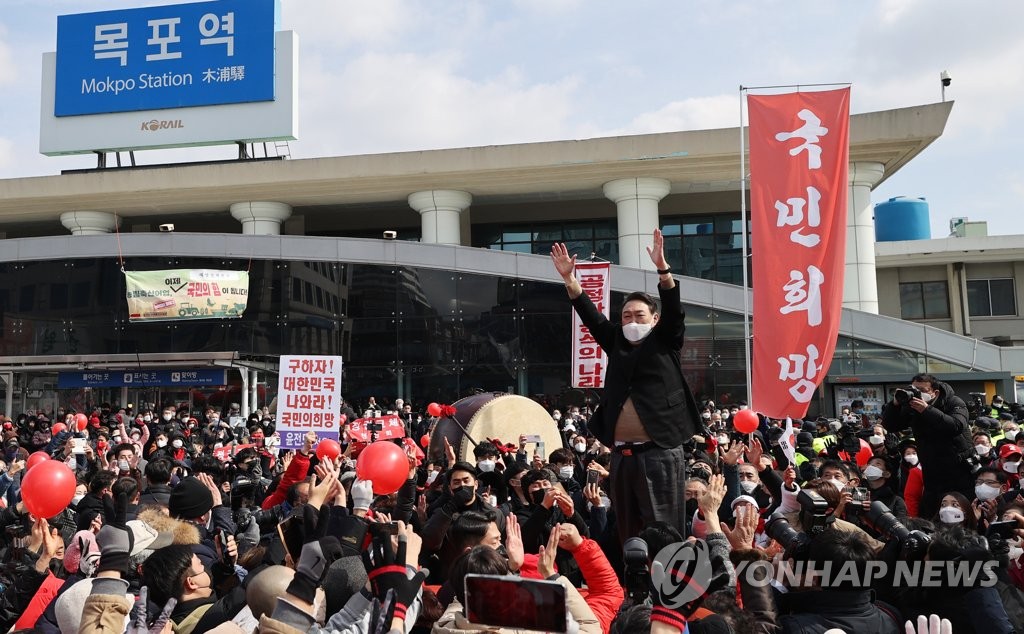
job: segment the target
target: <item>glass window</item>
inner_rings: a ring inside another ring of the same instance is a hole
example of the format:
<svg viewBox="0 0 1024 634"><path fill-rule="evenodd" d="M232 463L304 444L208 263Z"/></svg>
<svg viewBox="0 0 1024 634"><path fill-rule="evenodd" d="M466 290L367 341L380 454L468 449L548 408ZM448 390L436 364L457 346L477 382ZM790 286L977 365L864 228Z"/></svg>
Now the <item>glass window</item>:
<svg viewBox="0 0 1024 634"><path fill-rule="evenodd" d="M672 267L685 275L740 285L743 279L742 234L740 230L742 223L738 213L726 213L710 216L681 216L663 219L662 231L665 235L666 257Z"/></svg>
<svg viewBox="0 0 1024 634"><path fill-rule="evenodd" d="M915 282L913 283L900 283L899 287L900 293L901 319L924 319L924 307L921 284Z"/></svg>
<svg viewBox="0 0 1024 634"><path fill-rule="evenodd" d="M900 284L901 318L906 319L940 319L949 317L949 308L947 284L944 280L934 282L909 282Z"/></svg>
<svg viewBox="0 0 1024 634"><path fill-rule="evenodd" d="M997 279L967 280L969 314L973 317L1017 315L1014 282L1013 278L995 278Z"/></svg>
<svg viewBox="0 0 1024 634"><path fill-rule="evenodd" d="M588 258L593 252L598 257L614 263L618 263L617 225L614 220L601 220L599 221L581 221L565 223L525 224L516 226L500 225L474 225L473 230L473 245L482 248L543 255L549 254L553 243L562 242L566 244L571 253L575 253L581 258Z"/></svg>

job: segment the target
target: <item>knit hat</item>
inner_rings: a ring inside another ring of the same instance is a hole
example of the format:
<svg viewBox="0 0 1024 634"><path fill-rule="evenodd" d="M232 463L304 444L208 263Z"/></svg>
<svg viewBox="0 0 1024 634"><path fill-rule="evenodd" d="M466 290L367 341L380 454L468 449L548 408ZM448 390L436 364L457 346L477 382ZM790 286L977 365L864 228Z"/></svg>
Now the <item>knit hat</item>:
<svg viewBox="0 0 1024 634"><path fill-rule="evenodd" d="M328 569L323 584L326 596L326 608L328 617L338 612L345 606L349 599L361 590L366 583L367 573L361 558L357 556L344 556L333 562Z"/></svg>
<svg viewBox="0 0 1024 634"><path fill-rule="evenodd" d="M91 576L99 559L100 549L91 530L83 530L75 533L66 549L63 561L65 569L70 573L80 572L86 576Z"/></svg>
<svg viewBox="0 0 1024 634"><path fill-rule="evenodd" d="M91 593L94 579L88 578L75 583L55 599L55 614L60 632L78 632L82 619L86 600ZM130 594L124 594L125 598L129 600L129 605L134 601L134 596ZM125 629L129 623L129 616L125 614L124 621Z"/></svg>
<svg viewBox="0 0 1024 634"><path fill-rule="evenodd" d="M189 477L182 480L175 486L170 495L168 506L169 511L172 517L192 520L203 516L213 508L213 499L212 494L206 486L199 480L193 477Z"/></svg>

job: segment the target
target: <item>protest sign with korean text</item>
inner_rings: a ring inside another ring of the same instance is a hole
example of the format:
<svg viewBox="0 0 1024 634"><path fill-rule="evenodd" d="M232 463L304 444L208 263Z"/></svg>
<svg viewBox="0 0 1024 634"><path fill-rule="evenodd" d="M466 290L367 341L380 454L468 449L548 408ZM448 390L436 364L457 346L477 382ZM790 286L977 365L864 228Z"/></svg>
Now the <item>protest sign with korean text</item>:
<svg viewBox="0 0 1024 634"><path fill-rule="evenodd" d="M126 286L129 320L133 322L225 318L240 318L247 307L249 278L248 271L235 271L204 269L178 269L180 270L125 271Z"/></svg>
<svg viewBox="0 0 1024 634"><path fill-rule="evenodd" d="M605 371L607 366L607 356L591 334L589 330L582 322L577 312L572 312L572 386L576 388L600 388L604 386ZM607 317L609 313L610 297L610 263L576 263L575 275L583 291L592 302L598 311Z"/></svg>
<svg viewBox="0 0 1024 634"><path fill-rule="evenodd" d="M341 403L342 357L337 356L304 355L300 356L281 356L280 361L276 417L277 429L281 436L281 449L302 449L306 432L313 431L320 438L339 440L341 421L340 409Z"/></svg>
<svg viewBox="0 0 1024 634"><path fill-rule="evenodd" d="M376 433L376 440L388 440L402 438L406 436L405 426L401 418L397 415L386 415L374 418L360 418L350 422L347 429L350 438L355 441L362 442L371 442L371 433L366 424L372 423L382 426Z"/></svg>
<svg viewBox="0 0 1024 634"><path fill-rule="evenodd" d="M750 151L753 291L753 372L752 399L757 410L772 418L803 417L830 364L835 347L841 315L845 263L849 129L849 88L840 90L769 95L748 95Z"/></svg>

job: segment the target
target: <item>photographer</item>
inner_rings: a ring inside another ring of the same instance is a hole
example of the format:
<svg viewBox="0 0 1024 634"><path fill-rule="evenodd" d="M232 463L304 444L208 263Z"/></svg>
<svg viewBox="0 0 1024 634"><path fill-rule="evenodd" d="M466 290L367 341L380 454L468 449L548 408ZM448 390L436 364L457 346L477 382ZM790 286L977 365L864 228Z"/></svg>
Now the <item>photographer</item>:
<svg viewBox="0 0 1024 634"><path fill-rule="evenodd" d="M949 491L959 491L970 498L973 487L973 471L979 464L970 434L967 407L963 400L956 396L951 387L929 374L919 374L913 377L911 387L895 391L893 400L883 407L883 424L889 432L901 432L909 427L913 430L922 469L924 488L919 510L919 516L930 517L936 513L942 496Z"/></svg>

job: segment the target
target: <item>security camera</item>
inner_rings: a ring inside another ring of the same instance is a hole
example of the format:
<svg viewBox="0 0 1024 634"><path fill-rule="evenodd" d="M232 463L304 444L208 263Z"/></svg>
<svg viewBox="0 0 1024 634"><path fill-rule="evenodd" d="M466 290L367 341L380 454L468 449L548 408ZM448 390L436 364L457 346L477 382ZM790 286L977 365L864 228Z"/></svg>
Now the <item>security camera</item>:
<svg viewBox="0 0 1024 634"><path fill-rule="evenodd" d="M397 232L392 230L387 230L383 232L383 238L389 240L395 240L397 237Z"/></svg>
<svg viewBox="0 0 1024 634"><path fill-rule="evenodd" d="M162 232L173 232L175 229L175 225L171 223L164 224L160 224L158 229Z"/></svg>
<svg viewBox="0 0 1024 634"><path fill-rule="evenodd" d="M947 70L945 70L940 72L940 80L943 86L947 87L951 85L951 78Z"/></svg>

